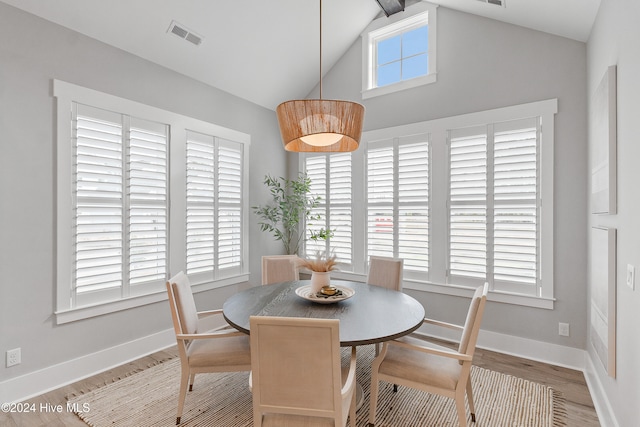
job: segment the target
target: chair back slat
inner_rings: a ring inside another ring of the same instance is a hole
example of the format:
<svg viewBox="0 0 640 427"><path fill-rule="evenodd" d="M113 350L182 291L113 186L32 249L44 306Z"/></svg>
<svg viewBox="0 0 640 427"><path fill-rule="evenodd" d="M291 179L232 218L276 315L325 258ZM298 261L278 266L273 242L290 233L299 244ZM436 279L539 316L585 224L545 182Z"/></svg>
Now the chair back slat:
<svg viewBox="0 0 640 427"><path fill-rule="evenodd" d="M370 256L368 277L367 278L367 283L373 285L387 288L393 290L402 291L403 259L377 256Z"/></svg>
<svg viewBox="0 0 640 427"><path fill-rule="evenodd" d="M282 255L278 256L262 256L262 285L298 280L299 278L299 271L297 262L299 258L295 255Z"/></svg>
<svg viewBox="0 0 640 427"><path fill-rule="evenodd" d="M465 322L458 350L461 353L472 355L474 352L481 321L488 291L488 282L482 286L478 287L475 291L471 301Z"/></svg>

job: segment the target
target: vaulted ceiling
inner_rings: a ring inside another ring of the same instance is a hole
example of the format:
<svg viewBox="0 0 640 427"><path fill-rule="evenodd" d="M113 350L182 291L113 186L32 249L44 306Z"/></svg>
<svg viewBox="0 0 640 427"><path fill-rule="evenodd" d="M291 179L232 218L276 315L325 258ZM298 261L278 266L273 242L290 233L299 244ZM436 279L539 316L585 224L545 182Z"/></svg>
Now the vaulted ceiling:
<svg viewBox="0 0 640 427"><path fill-rule="evenodd" d="M319 40L318 0L33 0L0 0L11 5L243 98L272 110L282 101L306 97L318 82ZM478 0L430 0L438 5L582 41L588 38L601 0L506 0L506 7L497 6ZM357 39L370 22L378 16L384 16L375 0L323 0L323 70L329 70ZM204 39L199 47L167 32L173 20ZM417 0L407 0L408 6Z"/></svg>

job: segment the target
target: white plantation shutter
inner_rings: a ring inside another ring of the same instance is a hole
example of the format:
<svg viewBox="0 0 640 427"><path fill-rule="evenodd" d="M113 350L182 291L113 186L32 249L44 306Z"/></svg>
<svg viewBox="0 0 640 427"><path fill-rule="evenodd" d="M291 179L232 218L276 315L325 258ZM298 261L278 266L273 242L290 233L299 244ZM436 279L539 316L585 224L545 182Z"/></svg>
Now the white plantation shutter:
<svg viewBox="0 0 640 427"><path fill-rule="evenodd" d="M132 118L131 120L128 162L129 172L128 192L129 196L129 212L128 216L129 232L128 238L129 246L129 280L131 285L153 282L164 282L167 273L168 253L168 148L168 126Z"/></svg>
<svg viewBox="0 0 640 427"><path fill-rule="evenodd" d="M370 256L394 256L394 189L395 185L394 174L395 170L394 165L395 158L394 153L393 140L379 143L370 143L366 153L367 181L367 261Z"/></svg>
<svg viewBox="0 0 640 427"><path fill-rule="evenodd" d="M450 162L449 217L449 275L454 276L470 277L485 280L487 271L487 141L486 128L477 128L451 131L449 138Z"/></svg>
<svg viewBox="0 0 640 427"><path fill-rule="evenodd" d="M74 195L74 285L72 296L78 304L84 304L99 300L117 299L131 294L135 285L163 283L166 277L167 255L167 160L168 129L166 125L142 120L80 104L74 104L73 112L75 190Z"/></svg>
<svg viewBox="0 0 640 427"><path fill-rule="evenodd" d="M538 172L539 158L538 153L539 129L536 118L496 124L494 128L494 242L493 248L494 258L494 276L495 288L535 295L537 287L539 258L539 181Z"/></svg>
<svg viewBox="0 0 640 427"><path fill-rule="evenodd" d="M449 238L449 281L458 284L478 284L487 280L491 283L492 289L536 296L539 274L539 145L540 133L537 119L533 118L487 125L486 127L450 131L449 139L450 159Z"/></svg>
<svg viewBox="0 0 640 427"><path fill-rule="evenodd" d="M74 269L75 297L84 293L114 289L114 295L119 297L124 278L123 264L124 250L124 172L123 168L124 156L121 115L81 105L76 104L74 128L75 136L75 219L75 237L74 242L75 264Z"/></svg>
<svg viewBox="0 0 640 427"><path fill-rule="evenodd" d="M428 135L414 135L369 144L366 154L367 182L367 256L387 256L403 258L406 278L423 278L429 269L429 146Z"/></svg>
<svg viewBox="0 0 640 427"><path fill-rule="evenodd" d="M186 272L190 275L201 273L213 273L215 265L215 171L215 140L213 136L200 134L196 132L188 131L186 144L187 150L186 163L187 161L186 197L187 201L186 220Z"/></svg>
<svg viewBox="0 0 640 427"><path fill-rule="evenodd" d="M424 272L428 272L429 262L429 146L427 139L423 135L415 137L401 137L398 152L398 256L404 260L404 269Z"/></svg>
<svg viewBox="0 0 640 427"><path fill-rule="evenodd" d="M351 153L343 153L329 155L329 179L328 212L329 220L326 228L332 230L334 234L329 240L329 250L337 256L337 260L341 263L341 268L344 270L349 269L345 266L352 264L352 197L352 157Z"/></svg>
<svg viewBox="0 0 640 427"><path fill-rule="evenodd" d="M328 173L327 168L327 155L306 156L305 163L305 172L311 181L310 190L310 194L321 199L317 207L311 211L311 216L320 218L309 220L305 225L305 232L306 236L305 243L305 249L306 257L313 258L319 252L321 253L327 251L327 243L324 241L315 241L310 239L310 234L312 229L316 230L322 227L326 228L327 217L326 213L327 209L327 177Z"/></svg>
<svg viewBox="0 0 640 427"><path fill-rule="evenodd" d="M224 140L213 136L187 130L187 169L186 192L187 205L186 216L186 273L195 276L195 281L210 280L215 277L221 277L232 271L238 271L242 263L242 228L243 148L242 144Z"/></svg>
<svg viewBox="0 0 640 427"><path fill-rule="evenodd" d="M352 263L352 173L351 168L352 158L351 153L341 153L326 155L310 155L305 158L305 171L311 180L310 193L321 198L317 208L313 210L313 215L319 215L320 219L311 221L307 230L306 251L307 257L313 257L317 251L335 254L340 265L340 269L344 271L349 270ZM323 227L334 232L333 236L325 242L321 240L315 242L309 238L311 228L316 231Z"/></svg>
<svg viewBox="0 0 640 427"><path fill-rule="evenodd" d="M218 198L218 264L221 275L224 275L223 271L239 271L242 263L242 209L243 145L231 141L219 140L218 151L218 186L217 190Z"/></svg>

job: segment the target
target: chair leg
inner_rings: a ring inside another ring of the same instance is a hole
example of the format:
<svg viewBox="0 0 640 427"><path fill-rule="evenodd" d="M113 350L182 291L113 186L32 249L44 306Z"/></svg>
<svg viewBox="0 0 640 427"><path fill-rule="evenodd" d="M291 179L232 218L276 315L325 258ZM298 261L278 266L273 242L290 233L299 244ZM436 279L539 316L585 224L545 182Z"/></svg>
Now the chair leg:
<svg viewBox="0 0 640 427"><path fill-rule="evenodd" d="M189 382L189 391L191 391L193 390L193 386L195 379L195 373L193 373L190 375Z"/></svg>
<svg viewBox="0 0 640 427"><path fill-rule="evenodd" d="M189 372L183 369L181 376L181 379L179 393L179 398L178 402L177 415L176 425L180 424L181 417L184 405L186 395L187 387L190 377Z"/></svg>
<svg viewBox="0 0 640 427"><path fill-rule="evenodd" d="M379 388L379 382L377 376L377 372L372 372L371 377L370 397L369 420L369 426L372 427L375 425L376 412Z"/></svg>
<svg viewBox="0 0 640 427"><path fill-rule="evenodd" d="M355 386L352 395L350 410L349 419L350 417L350 426L352 427L356 427L356 389Z"/></svg>
<svg viewBox="0 0 640 427"><path fill-rule="evenodd" d="M465 401L464 396L464 392L461 396L457 394L455 400L457 411L458 418L459 422L459 427L467 427L466 414Z"/></svg>
<svg viewBox="0 0 640 427"><path fill-rule="evenodd" d="M473 397L471 379L470 375L467 382L466 390L467 394L467 398L471 415L471 421L475 423L476 421L475 411Z"/></svg>

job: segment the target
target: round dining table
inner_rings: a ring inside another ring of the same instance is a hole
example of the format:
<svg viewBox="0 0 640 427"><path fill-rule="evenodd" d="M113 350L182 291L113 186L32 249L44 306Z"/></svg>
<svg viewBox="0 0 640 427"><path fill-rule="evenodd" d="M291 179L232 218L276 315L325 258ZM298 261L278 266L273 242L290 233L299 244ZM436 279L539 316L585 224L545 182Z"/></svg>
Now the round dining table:
<svg viewBox="0 0 640 427"><path fill-rule="evenodd" d="M359 282L331 279L331 286L349 288L356 292L347 299L330 303L321 303L302 297L296 293L296 289L310 284L309 280L292 281L253 287L235 294L225 301L223 308L223 314L227 322L239 331L250 333L250 316L273 316L340 319L339 333L341 346L357 346L377 343L401 337L414 331L420 327L425 316L424 307L414 298L401 292Z"/></svg>

